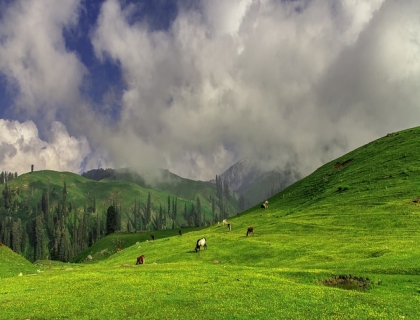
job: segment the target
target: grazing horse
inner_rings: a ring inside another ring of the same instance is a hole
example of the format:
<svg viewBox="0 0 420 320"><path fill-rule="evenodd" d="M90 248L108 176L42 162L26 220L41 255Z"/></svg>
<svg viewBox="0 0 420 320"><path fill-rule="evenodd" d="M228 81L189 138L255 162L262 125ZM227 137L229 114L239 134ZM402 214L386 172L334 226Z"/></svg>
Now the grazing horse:
<svg viewBox="0 0 420 320"><path fill-rule="evenodd" d="M251 232L254 236L254 227L248 227L246 235L247 237Z"/></svg>
<svg viewBox="0 0 420 320"><path fill-rule="evenodd" d="M152 241L156 240L155 239L154 235L150 235L151 242Z"/></svg>
<svg viewBox="0 0 420 320"><path fill-rule="evenodd" d="M181 237L182 235L182 231L180 230L179 229L178 233Z"/></svg>
<svg viewBox="0 0 420 320"><path fill-rule="evenodd" d="M137 260L136 265L140 264L144 264L145 262L145 257L146 256L142 255L138 257L137 256Z"/></svg>
<svg viewBox="0 0 420 320"><path fill-rule="evenodd" d="M206 238L200 238L202 239L198 239L196 244L195 251L197 252L201 250L201 247L204 247L204 249L207 249Z"/></svg>

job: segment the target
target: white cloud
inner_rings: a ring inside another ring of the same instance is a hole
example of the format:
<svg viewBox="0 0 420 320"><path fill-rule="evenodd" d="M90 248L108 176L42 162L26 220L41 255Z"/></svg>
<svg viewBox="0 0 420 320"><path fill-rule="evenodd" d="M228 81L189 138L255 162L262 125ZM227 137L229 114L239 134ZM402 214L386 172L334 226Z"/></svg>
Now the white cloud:
<svg viewBox="0 0 420 320"><path fill-rule="evenodd" d="M104 3L92 41L98 58L107 57L121 65L127 87L123 97L123 108L120 127L133 130L130 142L124 137L127 147L131 149L136 144L153 145L166 160L167 166L177 172L198 178L209 178L243 156L255 156L272 165L284 166L293 163L297 171L306 174L330 159L374 138L384 130L378 122L366 129L358 119L377 107L369 105L376 101L367 96L358 108L367 108L363 112L353 114L345 109L354 103L347 100L342 108L336 101L326 101L324 96L331 96L329 84L334 89L332 94L350 96L361 93L344 83L339 88L328 82L331 76L340 83L343 74L355 72L344 64L349 53L355 64L363 63L363 57L357 55L363 48L363 34L378 33L385 36L387 29L395 27L386 22L376 23L376 15L383 16L390 12L384 1L305 1L289 2L267 1L243 1L231 2L203 1L200 10L181 7L178 15L168 31L151 32L145 24L129 24L124 10L116 0L109 0ZM365 70L357 70L361 82L366 81ZM379 54L369 47L369 58L374 59ZM374 97L385 98L380 90L370 93ZM347 133L356 129L355 139ZM378 64L372 72L384 67ZM337 121L347 126L338 128ZM396 17L396 24L403 17Z"/></svg>
<svg viewBox="0 0 420 320"><path fill-rule="evenodd" d="M279 1L271 0L199 1L188 7L180 1L178 14L167 30L154 31L143 21L133 22L132 6L122 6L123 1L105 0L90 38L98 61L110 61L120 68L125 86L117 118L109 119L106 114L94 114L88 97L83 97L79 90L87 71L76 55L65 48L62 31L77 24L80 2L68 0L58 3L46 0L20 1L10 6L0 24L0 70L20 93L15 103L31 114L48 115L47 120L37 128L49 127L56 114L74 137L86 137L93 151L86 163L89 168L105 163L140 168L153 166L164 167L180 175L204 180L212 178L234 162L246 156L259 158L266 166L291 167L304 176L327 161L389 132L415 126L420 115L418 86L420 74L420 2L413 0L400 2L389 0L317 0ZM5 154L14 155L14 149L9 145Z"/></svg>
<svg viewBox="0 0 420 320"><path fill-rule="evenodd" d="M47 141L40 139L36 125L32 121L28 121L21 123L17 121L9 121L0 119L0 159L0 167L2 171L18 172L20 174L30 171L32 164L36 170L51 170L77 172L81 171L81 163L90 153L89 143L85 137L77 139L69 135L64 125L57 121L53 122Z"/></svg>
<svg viewBox="0 0 420 320"><path fill-rule="evenodd" d="M64 108L69 108L78 102L79 94L79 88L82 83L86 70L75 54L66 50L63 34L64 29L77 23L78 8L80 0L37 0L33 1L25 0L20 0L12 3L3 13L3 18L0 22L0 71L4 74L15 91L16 96L15 107L31 118L46 119L49 123L56 118L57 110Z"/></svg>

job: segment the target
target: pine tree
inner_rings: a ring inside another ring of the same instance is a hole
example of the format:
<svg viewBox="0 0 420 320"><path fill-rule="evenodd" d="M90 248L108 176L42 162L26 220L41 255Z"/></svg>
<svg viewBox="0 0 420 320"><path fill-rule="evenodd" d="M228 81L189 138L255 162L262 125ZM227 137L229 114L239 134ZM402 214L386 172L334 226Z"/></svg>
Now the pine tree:
<svg viewBox="0 0 420 320"><path fill-rule="evenodd" d="M195 220L196 226L201 226L203 218L202 220L201 204L200 199L197 195L196 204Z"/></svg>
<svg viewBox="0 0 420 320"><path fill-rule="evenodd" d="M67 229L63 229L61 233L61 236L59 248L59 260L64 262L68 262L70 259L70 250L69 237Z"/></svg>
<svg viewBox="0 0 420 320"><path fill-rule="evenodd" d="M187 205L185 201L184 206L184 218L188 223L188 220L189 216L188 218Z"/></svg>
<svg viewBox="0 0 420 320"><path fill-rule="evenodd" d="M230 193L228 183L229 182L225 179L223 182L223 193L227 201L228 200L229 202L230 198Z"/></svg>
<svg viewBox="0 0 420 320"><path fill-rule="evenodd" d="M12 250L16 252L17 253L21 253L22 235L23 230L22 227L21 223L21 219L16 220L18 221L13 222L12 231Z"/></svg>
<svg viewBox="0 0 420 320"><path fill-rule="evenodd" d="M22 235L21 248L21 252L22 252L24 256L26 256L26 252L28 245L28 235L23 225L22 226Z"/></svg>
<svg viewBox="0 0 420 320"><path fill-rule="evenodd" d="M101 224L99 212L96 212L96 218L95 235L95 242L99 240L101 237Z"/></svg>
<svg viewBox="0 0 420 320"><path fill-rule="evenodd" d="M175 201L173 216L173 220L176 221L177 217L177 198L176 196Z"/></svg>
<svg viewBox="0 0 420 320"><path fill-rule="evenodd" d="M162 231L164 222L164 217L162 205L160 205L159 211L158 226L157 226L160 231L161 229Z"/></svg>
<svg viewBox="0 0 420 320"><path fill-rule="evenodd" d="M11 221L11 217L5 217L2 224L2 241L6 246L11 247L11 236L12 228Z"/></svg>
<svg viewBox="0 0 420 320"><path fill-rule="evenodd" d="M193 203L192 202L189 216L189 225L191 226L195 226L196 221L195 214L196 213L195 208Z"/></svg>
<svg viewBox="0 0 420 320"><path fill-rule="evenodd" d="M151 195L149 190L146 206L146 210L145 215L146 224L152 223L151 222Z"/></svg>
<svg viewBox="0 0 420 320"><path fill-rule="evenodd" d="M45 249L44 226L42 213L39 213L36 218L35 225L35 241L36 239L34 256L35 260L39 260L44 258L45 250Z"/></svg>
<svg viewBox="0 0 420 320"><path fill-rule="evenodd" d="M114 233L117 229L117 213L115 208L111 205L108 209L107 211L106 228L106 235L108 235Z"/></svg>

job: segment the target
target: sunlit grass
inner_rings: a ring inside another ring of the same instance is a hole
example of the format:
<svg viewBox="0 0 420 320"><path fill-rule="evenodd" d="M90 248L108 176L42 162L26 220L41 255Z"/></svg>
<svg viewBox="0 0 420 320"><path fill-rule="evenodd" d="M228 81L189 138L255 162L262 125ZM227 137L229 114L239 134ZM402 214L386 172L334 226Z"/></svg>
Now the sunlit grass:
<svg viewBox="0 0 420 320"><path fill-rule="evenodd" d="M420 319L420 206L411 201L420 196L420 152L417 147L420 142L420 130L416 128L374 142L322 167L312 174L269 200L269 209L255 208L229 219L233 231L215 225L200 230L192 229L178 237L175 229L157 233L155 242L148 241L149 234L113 235L100 241L91 249L94 258L90 263L69 264L40 261L33 266L41 272L28 268L21 278L15 274L21 265L9 267L16 271L1 280L0 295L1 319L51 319L55 318L82 319L198 319ZM322 281L338 275L349 275L370 279L366 291L350 290L322 285ZM194 249L196 240L204 235L207 239L209 249L196 253ZM125 241L122 252L115 253L115 242L117 238ZM335 170L334 164L350 158L354 159L344 167ZM145 254L147 264L135 266L136 257ZM248 226L255 226L255 235L245 236ZM113 254L99 258L98 252L107 249ZM79 259L87 255L91 251L85 251Z"/></svg>

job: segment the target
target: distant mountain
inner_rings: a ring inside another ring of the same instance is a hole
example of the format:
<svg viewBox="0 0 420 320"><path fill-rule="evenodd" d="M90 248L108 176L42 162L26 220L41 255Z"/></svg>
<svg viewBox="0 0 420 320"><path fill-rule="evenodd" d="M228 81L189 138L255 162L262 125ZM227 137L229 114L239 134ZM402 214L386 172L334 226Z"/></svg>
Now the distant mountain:
<svg viewBox="0 0 420 320"><path fill-rule="evenodd" d="M266 169L257 161L246 158L233 165L220 175L222 180L226 180L231 190L239 195L242 195L245 199L245 209L253 206L263 201L284 189L298 180L299 178L292 170L288 169L281 170L279 169Z"/></svg>
<svg viewBox="0 0 420 320"><path fill-rule="evenodd" d="M119 169L95 169L82 174L83 177L98 181L122 181L134 183L144 188L162 191L188 201L196 201L198 196L206 206L212 207L212 198L216 198L216 190L214 184L208 181L199 181L183 178L165 169L153 169L151 168L144 172L138 173L128 168L123 168ZM226 212L228 216L236 213L238 209L238 197L234 195L228 200ZM215 212L219 211L216 207Z"/></svg>

